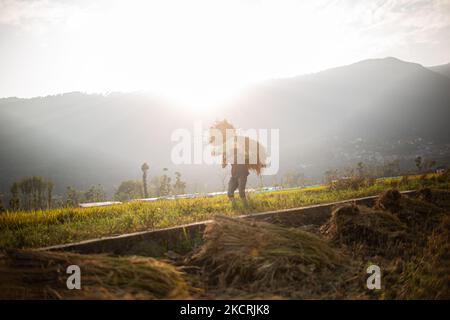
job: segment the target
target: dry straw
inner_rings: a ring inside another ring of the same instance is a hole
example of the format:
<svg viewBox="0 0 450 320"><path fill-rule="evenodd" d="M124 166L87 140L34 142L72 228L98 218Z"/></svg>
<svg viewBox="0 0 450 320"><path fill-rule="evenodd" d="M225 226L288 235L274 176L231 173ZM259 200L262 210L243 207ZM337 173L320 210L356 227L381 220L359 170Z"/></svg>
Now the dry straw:
<svg viewBox="0 0 450 320"><path fill-rule="evenodd" d="M246 288L247 292L260 292L270 289L272 293L277 293L277 289L283 290L288 287L307 292L311 296L312 292L322 291L323 287L329 284L327 274L331 274L341 268L345 258L318 236L300 229L287 228L264 222L218 216L207 228L204 235L205 243L190 259L189 263L202 267L207 281L210 285L225 288L231 287L240 288ZM338 273L334 273L334 279L339 278Z"/></svg>
<svg viewBox="0 0 450 320"><path fill-rule="evenodd" d="M83 255L71 253L53 252L43 252L28 250L16 250L8 252L1 256L0 265L0 294L2 299L163 299L190 298L190 289L183 276L176 268L167 263L150 258L138 257L112 257L104 255ZM78 265L81 269L81 290L68 290L66 283L68 275L65 271L69 265Z"/></svg>

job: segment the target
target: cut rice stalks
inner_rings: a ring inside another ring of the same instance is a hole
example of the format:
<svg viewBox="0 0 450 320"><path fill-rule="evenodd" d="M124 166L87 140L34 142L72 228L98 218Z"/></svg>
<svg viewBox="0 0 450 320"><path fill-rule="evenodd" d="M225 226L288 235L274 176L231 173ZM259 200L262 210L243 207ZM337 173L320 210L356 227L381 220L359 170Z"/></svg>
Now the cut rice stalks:
<svg viewBox="0 0 450 320"><path fill-rule="evenodd" d="M138 257L112 257L104 255L84 255L62 252L49 252L26 250L13 250L0 256L0 298L5 299L181 299L190 297L190 288L184 278L182 273L170 264L150 258ZM69 276L66 271L69 265L76 265L80 267L81 281L81 289L75 289L69 290L66 283Z"/></svg>
<svg viewBox="0 0 450 320"><path fill-rule="evenodd" d="M336 291L336 282L342 280L340 276L344 270L349 270L343 266L348 263L343 255L328 245L326 241L311 233L300 229L287 228L263 222L219 216L206 229L204 235L205 242L201 248L188 258L187 264L200 266L208 284L221 290L225 288L242 289L248 293L257 292L261 294L268 290L272 294L290 297L311 297L327 291Z"/></svg>

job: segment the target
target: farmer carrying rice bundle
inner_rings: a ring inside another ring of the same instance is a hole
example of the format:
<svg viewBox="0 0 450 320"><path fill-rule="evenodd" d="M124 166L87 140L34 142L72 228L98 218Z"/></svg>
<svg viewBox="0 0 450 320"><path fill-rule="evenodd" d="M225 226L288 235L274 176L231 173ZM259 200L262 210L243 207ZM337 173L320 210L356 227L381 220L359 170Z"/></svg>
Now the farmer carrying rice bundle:
<svg viewBox="0 0 450 320"><path fill-rule="evenodd" d="M266 155L265 148L259 142L244 135L239 135L233 125L226 120L222 121L216 121L210 129L210 143L213 147L213 156L222 155L222 168L225 168L229 163L231 166L231 176L229 181L227 194L230 200L234 202L234 193L238 188L240 197L245 204L247 204L245 191L248 175L252 170L259 176L263 168L266 167Z"/></svg>

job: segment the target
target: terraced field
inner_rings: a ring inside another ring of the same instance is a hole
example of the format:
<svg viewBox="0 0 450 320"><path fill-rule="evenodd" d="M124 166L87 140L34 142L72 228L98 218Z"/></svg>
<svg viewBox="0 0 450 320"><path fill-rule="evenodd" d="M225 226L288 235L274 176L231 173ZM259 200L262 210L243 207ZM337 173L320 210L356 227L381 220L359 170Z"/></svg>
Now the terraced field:
<svg viewBox="0 0 450 320"><path fill-rule="evenodd" d="M324 221L314 224L289 225L288 220L261 220L216 216L204 231L202 241L183 254L168 251L158 258L148 256L144 243L140 251L124 252L119 256L106 252L99 254L83 254L64 252L8 249L0 257L0 298L77 299L213 299L251 298L275 299L450 299L448 252L450 248L450 191L426 188L414 193L402 194L392 188L380 195L370 207L349 203L336 206ZM81 290L67 290L65 269L72 264L79 265L83 273L83 285ZM378 290L369 290L366 285L367 267L377 265L382 271L382 287Z"/></svg>
<svg viewBox="0 0 450 320"><path fill-rule="evenodd" d="M420 176L412 176L407 179L401 177L380 179L355 188L342 188L334 190L324 186L283 190L274 192L254 193L249 195L249 205L245 207L238 202L236 206L232 206L225 196L170 200L161 200L153 202L132 202L104 207L82 208L64 208L48 210L25 212L7 212L0 215L0 248L19 248L40 247L132 232L156 229L168 227L211 219L216 214L230 216L275 210L294 208L314 204L326 203L378 194L394 184L401 190L417 189L424 185L445 189L449 187L449 181L434 174L428 174L425 180Z"/></svg>

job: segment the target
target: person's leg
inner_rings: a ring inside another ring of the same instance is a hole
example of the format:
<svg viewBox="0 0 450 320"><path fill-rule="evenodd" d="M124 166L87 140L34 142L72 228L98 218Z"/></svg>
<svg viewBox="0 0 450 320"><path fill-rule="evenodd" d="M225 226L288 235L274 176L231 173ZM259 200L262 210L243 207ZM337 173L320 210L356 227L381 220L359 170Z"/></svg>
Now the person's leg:
<svg viewBox="0 0 450 320"><path fill-rule="evenodd" d="M247 206L248 204L245 192L246 184L247 180L247 176L243 176L238 178L238 182L239 194L243 204L245 205L243 206Z"/></svg>
<svg viewBox="0 0 450 320"><path fill-rule="evenodd" d="M235 191L238 187L238 181L237 177L231 177L228 184L228 190L227 194L230 200L234 200L234 193Z"/></svg>
<svg viewBox="0 0 450 320"><path fill-rule="evenodd" d="M238 185L240 198L243 200L246 200L246 196L245 191L246 188L247 176L243 176L238 178Z"/></svg>

